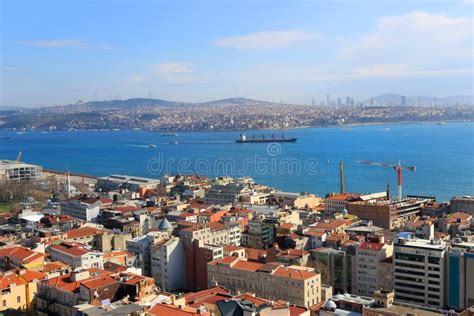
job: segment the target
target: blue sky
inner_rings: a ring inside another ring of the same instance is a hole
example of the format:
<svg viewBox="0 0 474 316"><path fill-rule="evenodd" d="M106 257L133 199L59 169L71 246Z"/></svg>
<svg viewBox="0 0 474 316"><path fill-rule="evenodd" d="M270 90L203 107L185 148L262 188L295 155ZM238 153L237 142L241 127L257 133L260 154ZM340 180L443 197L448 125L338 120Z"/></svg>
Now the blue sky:
<svg viewBox="0 0 474 316"><path fill-rule="evenodd" d="M473 22L472 17L473 4L471 0L417 1L362 0L330 1L158 1L80 0L47 1L1 0L1 106L40 106L72 103L78 100L142 97L152 96L164 99L196 102L238 96L275 101L310 104L313 97L319 102L329 92L333 98L349 95L361 99L388 92L410 95L429 95L446 96L472 93Z"/></svg>

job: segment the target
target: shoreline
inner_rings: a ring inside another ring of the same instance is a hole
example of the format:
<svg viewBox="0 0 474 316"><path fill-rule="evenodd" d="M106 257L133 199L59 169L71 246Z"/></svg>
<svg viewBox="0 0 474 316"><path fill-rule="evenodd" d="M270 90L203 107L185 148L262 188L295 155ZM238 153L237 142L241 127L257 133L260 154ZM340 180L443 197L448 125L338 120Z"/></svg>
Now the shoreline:
<svg viewBox="0 0 474 316"><path fill-rule="evenodd" d="M354 123L333 125L317 126L313 126L309 125L305 126L300 126L288 127L284 130L271 128L251 129L237 129L195 130L173 130L172 133L190 133L235 132L262 131L277 131L283 133L289 130L306 129L315 128L313 129L328 128L341 128L365 126L406 125L430 125L437 124L441 122L446 123L474 123L474 120L436 120L434 121L411 121L389 122ZM89 129L57 130L40 130L42 129L27 130L0 129L0 133L4 132L19 133L27 133L36 132L43 133L66 132L120 132L129 131L155 133L164 133L170 131L158 130L136 129Z"/></svg>

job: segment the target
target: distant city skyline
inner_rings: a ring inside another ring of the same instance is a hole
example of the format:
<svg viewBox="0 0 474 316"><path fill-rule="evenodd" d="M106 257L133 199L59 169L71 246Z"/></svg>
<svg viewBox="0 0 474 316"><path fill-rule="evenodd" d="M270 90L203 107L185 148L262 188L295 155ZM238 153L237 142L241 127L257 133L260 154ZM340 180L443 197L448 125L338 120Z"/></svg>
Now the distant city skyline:
<svg viewBox="0 0 474 316"><path fill-rule="evenodd" d="M472 37L472 2L463 0L414 2L410 1L380 2L351 1L281 2L260 1L256 3L241 1L221 3L214 1L191 2L111 1L96 2L18 1L4 0L2 4L1 73L1 106L47 106L69 104L81 99L85 101L150 97L176 101L199 102L238 96L283 103L308 104L325 102L329 93L331 100L345 104L348 97L357 101L392 92L408 97L421 95L441 97L472 94Z"/></svg>

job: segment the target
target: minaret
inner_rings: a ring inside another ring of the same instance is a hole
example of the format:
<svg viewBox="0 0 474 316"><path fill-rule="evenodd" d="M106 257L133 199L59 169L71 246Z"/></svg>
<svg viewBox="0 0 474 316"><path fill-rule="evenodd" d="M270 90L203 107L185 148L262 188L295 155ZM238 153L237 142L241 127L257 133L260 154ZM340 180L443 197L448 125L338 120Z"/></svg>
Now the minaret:
<svg viewBox="0 0 474 316"><path fill-rule="evenodd" d="M71 189L70 180L70 173L68 169L67 174L67 194L69 199L71 196L71 191L70 187Z"/></svg>

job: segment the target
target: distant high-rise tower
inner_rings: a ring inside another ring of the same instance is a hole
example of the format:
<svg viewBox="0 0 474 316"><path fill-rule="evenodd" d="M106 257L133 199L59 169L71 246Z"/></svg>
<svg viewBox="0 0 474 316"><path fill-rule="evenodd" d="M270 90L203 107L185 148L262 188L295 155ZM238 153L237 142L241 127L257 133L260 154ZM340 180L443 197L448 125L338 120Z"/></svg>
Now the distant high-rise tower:
<svg viewBox="0 0 474 316"><path fill-rule="evenodd" d="M371 99L371 106L374 106L375 104L375 100L373 96Z"/></svg>
<svg viewBox="0 0 474 316"><path fill-rule="evenodd" d="M346 97L346 106L350 106L351 104L351 97Z"/></svg>
<svg viewBox="0 0 474 316"><path fill-rule="evenodd" d="M406 105L406 96L401 96L401 105L404 106Z"/></svg>
<svg viewBox="0 0 474 316"><path fill-rule="evenodd" d="M316 102L315 104L315 100L313 97L312 102L312 106L315 106Z"/></svg>
<svg viewBox="0 0 474 316"><path fill-rule="evenodd" d="M330 106L330 96L331 95L327 94L327 98L326 103L327 106Z"/></svg>
<svg viewBox="0 0 474 316"><path fill-rule="evenodd" d="M342 100L339 96L339 98L337 98L337 105L338 107L342 106Z"/></svg>

